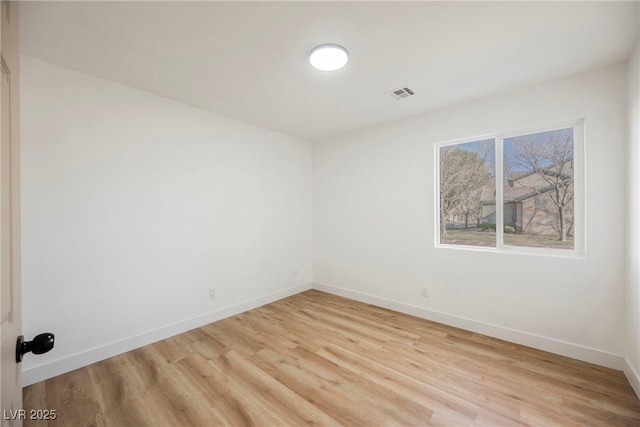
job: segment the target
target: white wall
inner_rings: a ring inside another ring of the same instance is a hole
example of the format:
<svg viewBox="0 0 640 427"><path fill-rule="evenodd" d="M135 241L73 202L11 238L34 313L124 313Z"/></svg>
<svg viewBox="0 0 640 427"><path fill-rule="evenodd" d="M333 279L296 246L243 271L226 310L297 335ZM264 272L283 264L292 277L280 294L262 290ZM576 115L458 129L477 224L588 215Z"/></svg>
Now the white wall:
<svg viewBox="0 0 640 427"><path fill-rule="evenodd" d="M24 332L27 339L44 330L56 333L56 349L43 356L26 355L24 381L28 384L310 287L311 276L311 145L304 141L193 108L163 98L24 56L22 60L22 106L23 300ZM210 287L216 288L217 299L209 301Z"/></svg>
<svg viewBox="0 0 640 427"><path fill-rule="evenodd" d="M629 122L628 153L627 167L628 179L627 189L628 193L627 225L628 231L628 245L626 255L627 266L626 313L625 354L626 361L625 372L636 392L640 397L640 225L638 221L640 217L640 42L636 47L629 61L628 72L628 100Z"/></svg>
<svg viewBox="0 0 640 427"><path fill-rule="evenodd" d="M621 368L624 342L624 283L625 218L626 64L620 63L586 73L467 103L337 137L314 144L314 282L321 289L597 363ZM587 215L586 256L582 258L532 256L438 248L434 248L434 143L489 133L526 128L579 118L585 118L586 133ZM421 286L429 286L431 294L429 298L420 297Z"/></svg>

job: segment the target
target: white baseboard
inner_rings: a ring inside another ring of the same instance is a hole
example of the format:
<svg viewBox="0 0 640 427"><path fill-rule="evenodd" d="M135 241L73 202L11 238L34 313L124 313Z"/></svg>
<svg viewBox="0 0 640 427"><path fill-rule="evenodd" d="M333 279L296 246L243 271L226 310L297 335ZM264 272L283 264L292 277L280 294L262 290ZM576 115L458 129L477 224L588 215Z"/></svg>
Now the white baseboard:
<svg viewBox="0 0 640 427"><path fill-rule="evenodd" d="M626 357L624 360L624 367L623 371L630 384L634 390L639 399L640 397L640 376Z"/></svg>
<svg viewBox="0 0 640 427"><path fill-rule="evenodd" d="M312 288L325 292L373 305L389 309L429 320L512 342L534 348L615 369L622 370L626 364L622 356L584 346L509 328L449 314L361 292L355 291L324 283L314 282Z"/></svg>
<svg viewBox="0 0 640 427"><path fill-rule="evenodd" d="M23 386L27 386L158 341L264 305L313 288L321 291L448 325L561 355L615 369L623 370L635 392L640 398L640 377L628 361L622 356L564 341L525 332L441 312L324 283L315 282L291 287L247 301L226 307L170 325L138 335L97 347L41 365L23 370Z"/></svg>
<svg viewBox="0 0 640 427"><path fill-rule="evenodd" d="M312 283L297 285L247 301L222 308L138 335L97 347L38 366L23 370L22 378L23 387L36 383L91 364L138 348L205 325L258 307L307 290L312 289Z"/></svg>

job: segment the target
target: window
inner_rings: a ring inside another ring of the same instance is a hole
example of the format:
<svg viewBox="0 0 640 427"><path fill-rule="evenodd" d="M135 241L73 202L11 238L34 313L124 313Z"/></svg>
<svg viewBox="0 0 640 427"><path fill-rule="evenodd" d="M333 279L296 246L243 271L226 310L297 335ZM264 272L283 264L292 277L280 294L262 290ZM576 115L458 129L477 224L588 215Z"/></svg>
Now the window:
<svg viewBox="0 0 640 427"><path fill-rule="evenodd" d="M443 246L490 248L501 250L568 254L582 252L582 190L580 177L582 152L582 132L580 123L529 132L506 134L440 144L436 147L437 165L437 244Z"/></svg>

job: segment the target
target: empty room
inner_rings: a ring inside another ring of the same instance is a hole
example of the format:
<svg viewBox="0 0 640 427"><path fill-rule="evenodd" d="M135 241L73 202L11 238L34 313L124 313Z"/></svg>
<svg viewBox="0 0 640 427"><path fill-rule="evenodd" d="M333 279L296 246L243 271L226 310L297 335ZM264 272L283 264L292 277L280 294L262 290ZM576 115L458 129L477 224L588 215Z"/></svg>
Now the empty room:
<svg viewBox="0 0 640 427"><path fill-rule="evenodd" d="M640 1L567 2L229 1L0 1L0 262L2 426L640 426Z"/></svg>

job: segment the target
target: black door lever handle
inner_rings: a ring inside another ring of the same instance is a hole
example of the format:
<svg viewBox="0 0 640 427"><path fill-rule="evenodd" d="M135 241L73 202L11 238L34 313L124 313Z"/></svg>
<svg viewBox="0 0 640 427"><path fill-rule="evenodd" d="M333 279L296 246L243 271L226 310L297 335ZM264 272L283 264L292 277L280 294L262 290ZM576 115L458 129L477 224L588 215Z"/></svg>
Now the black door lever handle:
<svg viewBox="0 0 640 427"><path fill-rule="evenodd" d="M53 333L43 333L38 335L31 341L26 342L22 335L17 338L16 355L16 362L19 363L23 360L23 355L29 352L33 352L35 354L42 354L51 350L54 346L55 338Z"/></svg>

